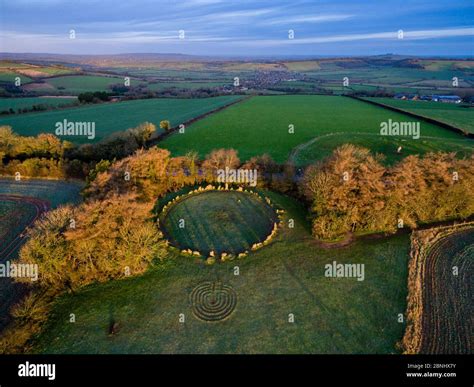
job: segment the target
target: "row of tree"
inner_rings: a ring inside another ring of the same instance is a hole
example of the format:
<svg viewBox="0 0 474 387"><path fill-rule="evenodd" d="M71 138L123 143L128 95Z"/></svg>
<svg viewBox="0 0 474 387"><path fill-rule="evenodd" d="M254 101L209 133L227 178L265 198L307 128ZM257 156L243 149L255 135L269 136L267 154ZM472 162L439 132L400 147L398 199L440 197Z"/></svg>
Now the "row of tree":
<svg viewBox="0 0 474 387"><path fill-rule="evenodd" d="M168 150L155 147L146 150L140 149L133 155L112 163L105 161L98 163L88 176L85 196L89 198L103 199L113 195L119 195L130 192L136 195L141 200L153 200L171 191L176 191L187 185L193 185L205 182L216 182L218 178L217 170L234 169L240 168L258 171L257 182L258 186L286 192L292 187L294 176L290 171L276 164L270 156L266 155L253 157L243 165L238 156L238 152L233 149L217 149L208 154L204 160L200 160L198 154L192 151L183 156L171 157Z"/></svg>
<svg viewBox="0 0 474 387"><path fill-rule="evenodd" d="M307 169L301 186L301 190L310 203L313 220L313 232L316 237L322 239L337 239L350 232L362 233L393 232L400 228L406 227L415 228L419 225L452 219L465 218L474 214L474 157L463 159L456 158L454 153L429 153L423 157L415 156L408 156L392 167L384 167L381 156L372 155L369 150L349 144L336 149L330 157L312 166Z"/></svg>
<svg viewBox="0 0 474 387"><path fill-rule="evenodd" d="M40 134L36 136L21 136L14 133L9 126L0 126L0 175L8 175L13 176L18 173L26 177L73 178L85 178L96 163L102 160L111 160L120 159L130 155L139 149L143 148L156 129L155 125L146 122L133 128L114 134L95 144L85 144L78 147L67 141L62 141L53 134Z"/></svg>

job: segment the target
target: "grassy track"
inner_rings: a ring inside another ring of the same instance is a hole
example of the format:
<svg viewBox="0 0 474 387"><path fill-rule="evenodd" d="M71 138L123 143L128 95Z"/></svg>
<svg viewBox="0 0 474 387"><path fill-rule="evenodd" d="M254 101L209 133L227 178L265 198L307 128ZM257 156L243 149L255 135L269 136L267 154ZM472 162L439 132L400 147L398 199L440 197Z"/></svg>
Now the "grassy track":
<svg viewBox="0 0 474 387"><path fill-rule="evenodd" d="M169 258L142 276L90 287L74 295L66 295L57 301L53 314L45 330L36 343L34 351L43 353L396 353L395 344L402 336L404 325L397 322L397 315L405 310L406 286L406 265L410 246L408 236L404 235L385 240L358 242L348 248L325 250L316 247L309 233L304 210L295 200L272 193L266 193L276 205L286 209L285 225L289 218L295 219L295 229L284 227L272 243L243 259L209 266L202 264L200 259L178 256ZM202 322L193 316L189 301L191 291L204 281L220 281L233 287L238 299L236 311L225 321L213 323ZM324 265L335 260L341 263L365 263L366 279L361 282L351 279L333 279L324 277ZM116 335L108 336L109 325L116 322L119 328ZM75 324L68 323L68 315L74 311L77 319ZM178 320L180 312L185 314L186 322L182 325ZM295 314L295 323L288 323L289 312ZM240 276L234 275L234 266L240 266Z"/></svg>
<svg viewBox="0 0 474 387"><path fill-rule="evenodd" d="M241 159L245 160L253 156L268 153L278 162L284 162L295 147L323 134L346 132L344 142L359 141L359 133L376 134L380 132L380 123L391 119L395 121L413 121L413 118L359 101L343 97L310 95L294 95L290 96L255 97L197 122L189 127L184 134L175 134L162 142L161 146L171 150L174 155L181 155L190 150L196 150L203 157L213 149L222 147L238 149ZM433 137L449 139L459 139L463 137L444 129L421 121L421 135L425 137ZM374 142L374 151L383 151L379 144ZM408 143L413 144L421 140L406 139ZM294 134L289 133L289 125L294 125Z"/></svg>
<svg viewBox="0 0 474 387"><path fill-rule="evenodd" d="M235 254L248 250L255 243L263 241L270 233L277 218L275 211L261 199L251 194L238 192L220 192L214 191L189 196L173 205L162 219L161 223L171 238L173 244L182 249L189 249L200 252L207 256L211 250L219 254L223 252ZM180 220L184 220L184 228L179 227Z"/></svg>
<svg viewBox="0 0 474 387"><path fill-rule="evenodd" d="M134 127L146 121L154 123L158 127L161 120L169 120L173 126L181 123L234 101L240 97L227 96L203 99L155 99L137 100L105 104L38 113L32 113L0 119L0 125L11 125L14 131L22 135L36 135L40 133L54 133L56 122L61 122L65 119L78 122L95 122L96 132L96 138L92 141L96 142L113 133ZM61 138L77 143L84 143L90 141L85 137L69 137L65 136Z"/></svg>

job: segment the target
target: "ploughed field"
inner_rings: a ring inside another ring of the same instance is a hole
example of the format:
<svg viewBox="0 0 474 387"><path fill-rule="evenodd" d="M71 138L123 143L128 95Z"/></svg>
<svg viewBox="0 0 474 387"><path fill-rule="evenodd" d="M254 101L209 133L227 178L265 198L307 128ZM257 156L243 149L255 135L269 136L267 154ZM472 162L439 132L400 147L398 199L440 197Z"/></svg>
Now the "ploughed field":
<svg viewBox="0 0 474 387"><path fill-rule="evenodd" d="M25 229L41 216L45 211L66 203L76 203L80 201L80 192L82 184L75 182L39 180L30 180L16 181L12 179L0 179L0 263L3 264L7 261L15 260L20 248L26 240ZM11 278L0 278L0 330L9 322L9 309L22 295L22 286L12 283Z"/></svg>
<svg viewBox="0 0 474 387"><path fill-rule="evenodd" d="M320 159L333 149L345 143L360 142L361 134L371 139L368 145L373 151L386 153L388 158L397 159L413 153L422 153L427 149L446 149L448 140L456 150L472 146L472 142L460 135L435 125L420 121L420 138L397 136L380 136L380 124L390 119L398 122L415 121L412 117L360 101L340 96L302 95L288 95L284 96L257 96L216 113L194 123L186 129L185 133L177 133L165 139L159 146L169 149L174 155L182 155L191 150L197 151L202 157L217 148L231 148L238 149L241 160L246 160L253 156L269 153L278 163L288 160L300 160L296 164L308 163ZM325 135L325 150L321 153L317 146L298 159L299 148L312 143ZM397 155L397 148L401 145L407 149Z"/></svg>
<svg viewBox="0 0 474 387"><path fill-rule="evenodd" d="M25 136L30 136L42 133L55 133L56 123L65 121L72 122L78 122L95 123L96 134L94 139L90 140L85 136L61 136L61 139L70 141L79 144L90 142L96 142L116 132L135 127L146 121L153 123L159 128L160 120L169 120L172 126L175 126L228 104L241 98L240 96L224 96L220 97L197 99L154 99L136 100L112 103L108 103L46 112L32 113L0 118L0 125L10 125L15 133Z"/></svg>
<svg viewBox="0 0 474 387"><path fill-rule="evenodd" d="M34 223L41 215L49 209L49 203L43 200L29 197L25 197L13 195L6 195L0 194L0 261L3 261L14 256L18 249L22 244L24 237L23 232L26 228Z"/></svg>
<svg viewBox="0 0 474 387"><path fill-rule="evenodd" d="M22 235L25 229L41 216L41 214L64 203L77 203L80 198L79 192L81 188L81 184L77 182L38 180L28 180L16 181L12 179L0 179L0 261L15 258L16 254L24 239Z"/></svg>
<svg viewBox="0 0 474 387"><path fill-rule="evenodd" d="M472 275L474 271L474 229L465 230L453 233L443 238L430 247L426 257L423 292L422 335L420 353L443 354L472 354L474 349L473 337L472 335L474 299L474 285ZM453 267L458 267L458 275L453 274Z"/></svg>

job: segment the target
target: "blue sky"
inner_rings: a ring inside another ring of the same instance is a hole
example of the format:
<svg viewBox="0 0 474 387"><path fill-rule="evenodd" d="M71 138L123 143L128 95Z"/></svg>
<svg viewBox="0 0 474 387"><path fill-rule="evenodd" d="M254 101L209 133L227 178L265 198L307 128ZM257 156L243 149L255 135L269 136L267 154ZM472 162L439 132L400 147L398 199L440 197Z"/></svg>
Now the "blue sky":
<svg viewBox="0 0 474 387"><path fill-rule="evenodd" d="M238 0L157 0L0 0L0 52L33 52L73 54L106 54L140 52L238 56L289 55L365 55L389 53L417 55L474 55L474 0L462 0L370 0L288 1L270 0L260 1ZM77 38L69 39L69 30L74 30ZM289 30L294 30L294 38L289 40ZM403 39L398 38L398 30L403 30ZM179 38L180 31L184 31L184 39Z"/></svg>

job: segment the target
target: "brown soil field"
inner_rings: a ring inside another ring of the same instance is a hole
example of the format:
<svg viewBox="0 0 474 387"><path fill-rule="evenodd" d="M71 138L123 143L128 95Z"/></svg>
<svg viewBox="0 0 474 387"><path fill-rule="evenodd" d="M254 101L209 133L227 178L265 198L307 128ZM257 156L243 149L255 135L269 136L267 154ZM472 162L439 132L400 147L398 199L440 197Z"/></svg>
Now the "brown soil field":
<svg viewBox="0 0 474 387"><path fill-rule="evenodd" d="M403 341L404 353L441 354L473 354L473 346L472 331L474 319L473 311L474 305L474 281L472 277L474 266L474 222L414 232L412 236L412 245L411 258L409 266L407 321L407 327Z"/></svg>

